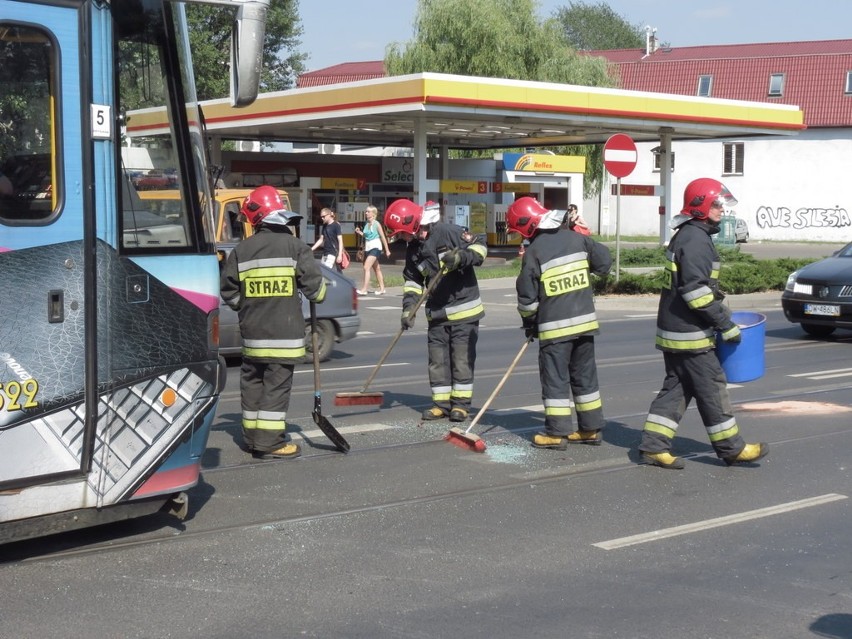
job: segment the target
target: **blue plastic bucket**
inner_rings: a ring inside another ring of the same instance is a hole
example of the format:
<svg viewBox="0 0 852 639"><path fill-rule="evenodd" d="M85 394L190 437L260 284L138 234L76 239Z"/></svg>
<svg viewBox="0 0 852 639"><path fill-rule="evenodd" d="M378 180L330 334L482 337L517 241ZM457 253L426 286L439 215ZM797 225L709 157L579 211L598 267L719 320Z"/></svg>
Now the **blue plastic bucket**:
<svg viewBox="0 0 852 639"><path fill-rule="evenodd" d="M717 334L716 352L728 381L732 383L739 383L751 381L762 377L765 371L765 329L766 315L754 312L738 312L732 312L732 321L740 327L741 333L741 342L736 344L725 343Z"/></svg>

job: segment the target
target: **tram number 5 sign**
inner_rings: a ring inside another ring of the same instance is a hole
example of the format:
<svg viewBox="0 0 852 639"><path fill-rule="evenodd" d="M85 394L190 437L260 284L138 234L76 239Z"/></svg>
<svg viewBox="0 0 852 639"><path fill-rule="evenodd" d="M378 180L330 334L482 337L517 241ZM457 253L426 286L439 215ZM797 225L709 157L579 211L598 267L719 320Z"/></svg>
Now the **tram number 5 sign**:
<svg viewBox="0 0 852 639"><path fill-rule="evenodd" d="M633 140L628 135L619 133L611 136L606 142L604 146L603 157L605 168L612 176L618 179L626 177L635 169L638 158L637 148Z"/></svg>

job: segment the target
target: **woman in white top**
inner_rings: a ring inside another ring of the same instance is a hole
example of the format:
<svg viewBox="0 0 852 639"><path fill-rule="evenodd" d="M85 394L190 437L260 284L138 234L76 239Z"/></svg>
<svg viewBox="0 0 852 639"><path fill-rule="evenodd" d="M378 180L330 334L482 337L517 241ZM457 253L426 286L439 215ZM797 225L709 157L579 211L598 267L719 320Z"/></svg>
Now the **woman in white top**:
<svg viewBox="0 0 852 639"><path fill-rule="evenodd" d="M356 227L355 232L363 237L365 242L364 251L364 279L363 288L356 292L360 295L368 295L371 276L371 270L375 270L379 289L375 292L377 296L385 294L385 289L382 271L379 262L379 257L383 251L387 258L391 255L383 227L377 220L377 207L370 205L365 210L366 221L362 229Z"/></svg>

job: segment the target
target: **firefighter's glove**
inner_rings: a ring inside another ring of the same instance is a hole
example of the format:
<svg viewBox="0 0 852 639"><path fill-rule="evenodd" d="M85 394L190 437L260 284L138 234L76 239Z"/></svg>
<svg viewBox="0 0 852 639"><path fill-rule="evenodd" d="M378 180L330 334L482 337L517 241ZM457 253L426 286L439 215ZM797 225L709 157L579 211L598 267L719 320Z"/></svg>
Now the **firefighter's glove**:
<svg viewBox="0 0 852 639"><path fill-rule="evenodd" d="M462 266L463 260L462 249L458 248L455 248L443 254L441 261L441 267L447 272L456 270Z"/></svg>
<svg viewBox="0 0 852 639"><path fill-rule="evenodd" d="M525 337L528 341L534 340L537 336L537 325L535 320L527 320L523 320L522 330L524 331Z"/></svg>
<svg viewBox="0 0 852 639"><path fill-rule="evenodd" d="M721 332L721 337L724 342L731 344L736 344L741 342L741 332L739 327L735 323L733 326Z"/></svg>
<svg viewBox="0 0 852 639"><path fill-rule="evenodd" d="M415 324L415 316L411 315L406 311L401 317L401 329L406 330L413 328Z"/></svg>

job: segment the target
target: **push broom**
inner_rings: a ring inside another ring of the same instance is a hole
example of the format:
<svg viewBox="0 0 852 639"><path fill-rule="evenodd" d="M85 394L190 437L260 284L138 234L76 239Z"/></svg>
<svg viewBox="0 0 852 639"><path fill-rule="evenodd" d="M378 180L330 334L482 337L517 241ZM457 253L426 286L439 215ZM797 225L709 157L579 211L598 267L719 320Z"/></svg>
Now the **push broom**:
<svg viewBox="0 0 852 639"><path fill-rule="evenodd" d="M340 392L335 395L334 403L336 406L381 405L383 401L383 392L379 391L369 392L367 390L381 367L400 338L405 329L401 326L374 368L360 391L356 392ZM446 272L442 269L429 283L414 306L409 312L408 318L413 319L419 308L436 287Z"/></svg>
<svg viewBox="0 0 852 639"><path fill-rule="evenodd" d="M505 383L515 367L524 354L528 346L533 340L530 338L525 340L522 346L500 381L486 401L475 416L466 430L463 430L459 427L451 428L449 432L444 436L445 440L459 447L476 452L484 452L486 449L485 441L479 436L470 432L479 421Z"/></svg>

